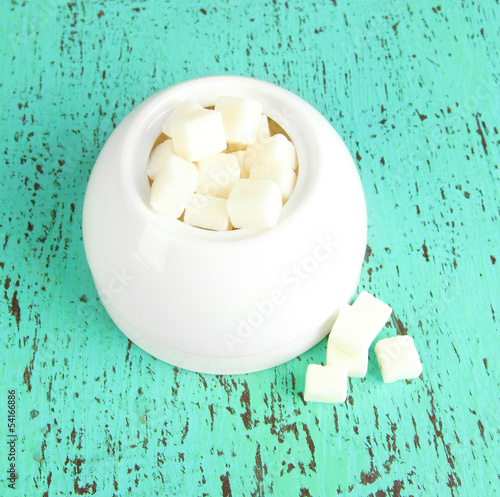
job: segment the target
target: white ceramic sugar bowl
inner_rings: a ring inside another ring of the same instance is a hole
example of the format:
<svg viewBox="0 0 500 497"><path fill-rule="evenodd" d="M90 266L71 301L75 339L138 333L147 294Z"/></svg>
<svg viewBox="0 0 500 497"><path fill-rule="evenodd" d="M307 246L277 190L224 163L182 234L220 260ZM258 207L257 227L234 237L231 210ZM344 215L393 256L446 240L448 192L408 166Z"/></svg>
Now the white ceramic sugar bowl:
<svg viewBox="0 0 500 497"><path fill-rule="evenodd" d="M303 353L324 338L330 330L339 307L351 300L357 286L366 245L367 222L364 195L356 167L342 140L321 114L299 97L273 84L250 78L227 76L215 76L188 81L159 92L134 109L114 131L102 150L90 176L83 208L83 235L86 255L101 301L118 328L137 345L154 356L176 366L203 373L232 374L252 372L276 366ZM145 170L149 154L161 131L161 124L177 104L188 98L208 107L221 95L249 97L261 102L265 113L285 130L296 147L299 164L298 178L294 193L284 206L277 226L268 230L236 230L228 232L213 232L193 227L155 212L149 205L149 185Z"/></svg>

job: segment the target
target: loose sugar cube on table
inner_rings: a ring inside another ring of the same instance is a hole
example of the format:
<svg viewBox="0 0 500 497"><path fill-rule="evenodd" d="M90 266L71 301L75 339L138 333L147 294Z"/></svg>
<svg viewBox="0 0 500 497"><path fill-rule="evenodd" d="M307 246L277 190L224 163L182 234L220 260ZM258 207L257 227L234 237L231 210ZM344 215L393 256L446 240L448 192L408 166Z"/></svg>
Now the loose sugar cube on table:
<svg viewBox="0 0 500 497"><path fill-rule="evenodd" d="M363 378L366 376L368 364L368 350L360 352L356 355L347 352L337 347L331 341L327 341L327 349L326 366L332 366L340 364L346 368L348 376L352 377Z"/></svg>
<svg viewBox="0 0 500 497"><path fill-rule="evenodd" d="M158 173L161 168L166 166L169 157L174 154L173 145L172 140L166 140L154 148L149 158L146 171L149 178L153 180L155 179Z"/></svg>
<svg viewBox="0 0 500 497"><path fill-rule="evenodd" d="M328 340L331 345L352 355L358 356L368 351L370 345L373 339L366 334L367 325L367 317L353 309L352 306L343 310L339 315L333 326Z"/></svg>
<svg viewBox="0 0 500 497"><path fill-rule="evenodd" d="M228 198L227 207L232 225L236 228L269 228L275 226L278 220L282 206L282 201L280 189L276 183L270 180L260 180L240 179L235 184Z"/></svg>
<svg viewBox="0 0 500 497"><path fill-rule="evenodd" d="M366 291L362 291L355 301L352 305L353 309L370 317L371 323L374 330L378 329L381 330L387 322L392 312L392 308Z"/></svg>
<svg viewBox="0 0 500 497"><path fill-rule="evenodd" d="M262 104L252 99L228 96L224 96L217 99L215 106L215 110L221 113L223 121L226 138L228 144L235 144L243 146L247 146L255 141L258 133L261 122L262 110Z"/></svg>
<svg viewBox="0 0 500 497"><path fill-rule="evenodd" d="M240 168L237 157L232 153L219 153L198 161L199 179L197 189L197 193L223 198L227 198L237 180L240 179Z"/></svg>
<svg viewBox="0 0 500 497"><path fill-rule="evenodd" d="M169 216L176 218L180 217L182 213L194 194L198 181L198 170L194 164L183 159L175 155L171 155L168 159L166 165L158 173L151 187L150 205L157 211Z"/></svg>
<svg viewBox="0 0 500 497"><path fill-rule="evenodd" d="M229 217L226 204L227 200L225 199L195 193L186 207L183 220L186 223L193 226L210 230L223 231L231 230L232 226Z"/></svg>
<svg viewBox="0 0 500 497"><path fill-rule="evenodd" d="M304 401L323 402L333 403L336 402L345 402L347 395L347 369L341 365L326 366L310 364L307 369L306 374L304 396Z"/></svg>
<svg viewBox="0 0 500 497"><path fill-rule="evenodd" d="M339 315L333 326L329 339L336 347L353 355L358 356L369 349L371 344L386 323L392 311L388 305L368 294L362 296L362 299L357 305L358 299L350 307L346 307Z"/></svg>
<svg viewBox="0 0 500 497"><path fill-rule="evenodd" d="M290 197L295 187L297 179L297 176L293 170L286 163L279 161L274 161L270 159L269 161L259 162L252 166L249 173L249 179L256 180L260 180L265 179L274 181L279 186L283 203L285 203Z"/></svg>
<svg viewBox="0 0 500 497"><path fill-rule="evenodd" d="M347 352L334 343L334 339L330 339L331 335L330 333L327 343L327 348L326 365L331 365L342 364L347 370L348 376L362 378L366 376L368 364L368 349L361 349L355 354ZM348 314L350 312L351 306L347 304L340 306L337 318L347 309Z"/></svg>
<svg viewBox="0 0 500 497"><path fill-rule="evenodd" d="M169 137L171 137L172 129L172 123L181 118L184 118L195 111L203 109L201 105L191 100L185 100L178 104L171 113L162 124L162 132Z"/></svg>
<svg viewBox="0 0 500 497"><path fill-rule="evenodd" d="M195 162L225 150L227 145L223 125L222 117L220 113L216 111L202 108L186 114L183 114L172 121L170 127L170 133L173 143L175 154L189 161Z"/></svg>
<svg viewBox="0 0 500 497"><path fill-rule="evenodd" d="M398 336L379 340L375 346L375 352L382 376L385 383L391 383L398 380L417 378L422 372L422 365L412 337L399 335Z"/></svg>
<svg viewBox="0 0 500 497"><path fill-rule="evenodd" d="M264 137L259 137L259 139L248 147L245 152L245 167L249 172L254 166L264 162L280 162L289 166L292 170L296 170L298 165L296 151L294 145L282 134L278 133L268 138Z"/></svg>

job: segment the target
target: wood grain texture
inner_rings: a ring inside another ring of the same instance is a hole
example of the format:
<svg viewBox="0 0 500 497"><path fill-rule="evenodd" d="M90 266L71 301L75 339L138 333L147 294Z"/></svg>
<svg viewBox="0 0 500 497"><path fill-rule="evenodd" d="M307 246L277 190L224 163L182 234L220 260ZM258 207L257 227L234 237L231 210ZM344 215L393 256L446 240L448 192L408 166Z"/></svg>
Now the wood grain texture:
<svg viewBox="0 0 500 497"><path fill-rule="evenodd" d="M499 216L500 14L498 0L479 2L320 1L212 2L12 0L1 4L1 146L4 165L1 170L0 276L4 291L0 306L2 410L1 427L5 427L7 389L17 389L17 491L6 487L6 471L1 474L2 495L57 496L77 495L258 496L479 496L500 494L499 433ZM325 362L326 341L286 364L261 373L239 376L214 376L191 373L160 362L131 344L109 319L97 297L83 251L81 221L83 197L92 165L111 131L138 103L162 88L190 78L216 74L242 74L274 82L299 94L323 113L342 136L357 163L365 191L369 218L368 246L360 285L394 307L394 316L380 336L412 334L425 367L419 380L383 385L372 349L367 378L350 380L348 402L336 405L304 403L302 394L307 364ZM0 467L7 467L6 436L1 429Z"/></svg>

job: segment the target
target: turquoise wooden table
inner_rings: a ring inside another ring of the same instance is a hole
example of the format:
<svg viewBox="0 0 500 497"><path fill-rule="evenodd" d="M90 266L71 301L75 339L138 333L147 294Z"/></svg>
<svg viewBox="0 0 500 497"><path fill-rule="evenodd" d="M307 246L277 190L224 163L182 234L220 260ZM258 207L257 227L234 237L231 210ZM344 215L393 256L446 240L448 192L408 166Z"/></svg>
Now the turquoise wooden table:
<svg viewBox="0 0 500 497"><path fill-rule="evenodd" d="M500 13L498 1L471 2L325 1L213 2L6 0L1 5L1 210L1 382L0 459L2 496L271 496L491 496L500 494L499 431L499 213ZM305 403L302 395L307 364L325 362L326 340L290 362L263 372L238 376L215 376L192 373L156 360L128 341L110 320L98 298L84 254L81 229L82 204L88 178L98 154L114 127L139 103L161 89L193 77L236 73L269 81L293 91L317 108L339 132L355 159L365 191L369 218L368 245L358 292L364 288L391 305L395 312L380 337L401 334L413 335L423 363L423 375L417 380L383 384L372 348L366 379L350 379L347 402L340 404ZM13 467L18 478L8 480Z"/></svg>

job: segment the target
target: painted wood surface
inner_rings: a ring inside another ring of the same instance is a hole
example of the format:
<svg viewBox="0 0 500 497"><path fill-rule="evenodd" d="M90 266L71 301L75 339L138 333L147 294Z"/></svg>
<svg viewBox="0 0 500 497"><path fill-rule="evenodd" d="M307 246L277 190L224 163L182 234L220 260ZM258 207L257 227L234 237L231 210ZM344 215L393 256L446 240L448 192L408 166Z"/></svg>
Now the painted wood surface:
<svg viewBox="0 0 500 497"><path fill-rule="evenodd" d="M30 496L87 495L248 496L487 496L500 494L499 433L499 210L500 14L498 0L457 2L341 1L224 2L5 0L1 3L1 177L0 276L3 288L0 307L1 393L0 445L1 495ZM368 245L359 290L366 289L394 307L394 315L380 336L412 334L425 367L420 379L384 385L372 350L366 379L351 379L346 404L304 403L302 394L307 364L325 362L326 341L276 369L243 376L214 376L191 373L158 361L131 344L110 320L99 301L82 249L81 214L86 183L95 159L114 127L141 101L161 89L190 78L216 74L242 74L274 82L300 95L323 113L342 136L355 159L365 190L369 219ZM7 390L16 389L16 490L8 489Z"/></svg>

